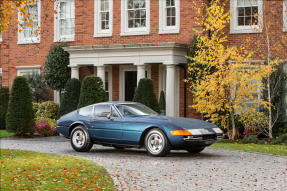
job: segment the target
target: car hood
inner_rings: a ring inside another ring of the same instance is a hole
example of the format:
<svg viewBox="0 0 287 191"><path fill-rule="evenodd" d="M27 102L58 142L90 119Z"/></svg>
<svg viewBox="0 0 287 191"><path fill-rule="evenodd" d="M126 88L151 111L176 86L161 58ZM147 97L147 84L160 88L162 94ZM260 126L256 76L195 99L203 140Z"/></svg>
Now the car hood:
<svg viewBox="0 0 287 191"><path fill-rule="evenodd" d="M174 117L170 117L157 115L155 116L146 116L142 117L146 120L149 120L156 121L160 123L169 123L167 124L187 129L196 129L209 128L213 128L217 127L217 126L211 123L205 121L192 118Z"/></svg>

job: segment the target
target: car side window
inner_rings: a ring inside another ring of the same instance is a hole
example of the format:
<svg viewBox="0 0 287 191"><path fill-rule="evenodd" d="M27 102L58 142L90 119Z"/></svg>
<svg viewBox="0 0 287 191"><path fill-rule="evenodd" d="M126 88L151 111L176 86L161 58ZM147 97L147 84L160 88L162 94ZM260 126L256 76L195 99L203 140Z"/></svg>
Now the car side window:
<svg viewBox="0 0 287 191"><path fill-rule="evenodd" d="M119 116L117 112L116 112L114 108L112 108L111 113L111 118L119 118Z"/></svg>
<svg viewBox="0 0 287 191"><path fill-rule="evenodd" d="M80 108L79 111L79 115L86 116L93 116L93 106L86 106L88 107Z"/></svg>
<svg viewBox="0 0 287 191"><path fill-rule="evenodd" d="M111 110L110 107L112 106L108 105L95 105L94 110L94 116L99 117L107 117L107 115L109 115Z"/></svg>

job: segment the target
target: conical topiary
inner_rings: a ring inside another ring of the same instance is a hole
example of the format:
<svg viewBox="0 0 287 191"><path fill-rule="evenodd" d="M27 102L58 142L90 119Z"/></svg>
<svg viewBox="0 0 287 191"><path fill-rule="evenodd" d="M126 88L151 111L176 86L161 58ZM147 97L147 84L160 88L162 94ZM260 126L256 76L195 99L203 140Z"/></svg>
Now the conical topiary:
<svg viewBox="0 0 287 191"><path fill-rule="evenodd" d="M77 108L79 101L81 86L81 84L79 80L74 78L69 80L68 81L65 87L65 92L62 99L59 110L58 114L58 118L76 109L78 109Z"/></svg>
<svg viewBox="0 0 287 191"><path fill-rule="evenodd" d="M6 129L11 132L13 132L17 135L23 135L27 133L32 133L34 130L34 116L32 106L32 97L30 88L25 77L20 76L15 78L13 83L11 92L9 100L7 113L6 120Z"/></svg>
<svg viewBox="0 0 287 191"><path fill-rule="evenodd" d="M159 104L160 112L161 114L165 114L166 106L165 96L164 91L161 91L160 95Z"/></svg>
<svg viewBox="0 0 287 191"><path fill-rule="evenodd" d="M9 96L9 88L7 87L4 87L0 88L0 129L6 129L6 124L5 119L6 121L6 115L8 106Z"/></svg>
<svg viewBox="0 0 287 191"><path fill-rule="evenodd" d="M80 97L79 101L78 108L84 107L88 105L105 101L107 101L107 97L106 93L104 89L103 82L100 77L94 76L88 76L83 80L81 89L80 93Z"/></svg>
<svg viewBox="0 0 287 191"><path fill-rule="evenodd" d="M133 101L141 103L149 107L155 111L158 112L160 111L159 107L154 90L153 84L151 79L145 78L144 78L140 80L134 96Z"/></svg>

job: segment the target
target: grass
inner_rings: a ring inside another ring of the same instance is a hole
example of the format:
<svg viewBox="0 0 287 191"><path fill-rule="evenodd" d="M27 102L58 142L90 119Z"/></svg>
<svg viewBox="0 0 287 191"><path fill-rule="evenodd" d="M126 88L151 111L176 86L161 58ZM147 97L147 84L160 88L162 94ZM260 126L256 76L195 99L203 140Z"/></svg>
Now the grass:
<svg viewBox="0 0 287 191"><path fill-rule="evenodd" d="M96 165L94 162L73 157L39 153L35 152L27 151L14 150L0 149L1 167L1 177L0 181L1 189L6 190L115 190L112 179L105 169Z"/></svg>
<svg viewBox="0 0 287 191"><path fill-rule="evenodd" d="M250 144L232 143L222 143L218 142L210 147L219 148L227 149L236 150L249 151L253 152L257 152L261 153L278 155L283 156L287 156L287 145L278 145L260 144Z"/></svg>
<svg viewBox="0 0 287 191"><path fill-rule="evenodd" d="M5 130L0 130L0 138L4 138L14 136L14 133L9 132Z"/></svg>

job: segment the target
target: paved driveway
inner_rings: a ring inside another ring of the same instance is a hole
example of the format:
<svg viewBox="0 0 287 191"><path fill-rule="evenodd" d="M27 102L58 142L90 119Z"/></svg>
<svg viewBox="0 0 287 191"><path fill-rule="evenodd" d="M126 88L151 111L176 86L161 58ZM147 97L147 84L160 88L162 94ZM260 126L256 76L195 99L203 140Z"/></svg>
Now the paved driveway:
<svg viewBox="0 0 287 191"><path fill-rule="evenodd" d="M238 191L255 190L278 190L287 191L287 157L279 157L268 155L236 151L232 151L220 149L208 148L199 154L191 155L184 151L177 151L171 152L167 157L159 158L148 156L144 150L136 149L130 149L119 151L112 148L95 145L89 153L78 153L71 149L70 142L62 137L52 137L48 138L18 139L0 139L1 148L29 150L42 152L76 156L95 161L99 165L104 166L112 176L116 185L119 190L174 190L202 190L206 191L217 190L234 190Z"/></svg>

